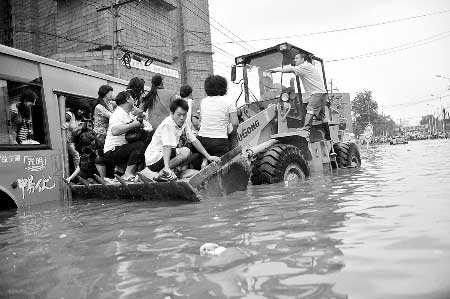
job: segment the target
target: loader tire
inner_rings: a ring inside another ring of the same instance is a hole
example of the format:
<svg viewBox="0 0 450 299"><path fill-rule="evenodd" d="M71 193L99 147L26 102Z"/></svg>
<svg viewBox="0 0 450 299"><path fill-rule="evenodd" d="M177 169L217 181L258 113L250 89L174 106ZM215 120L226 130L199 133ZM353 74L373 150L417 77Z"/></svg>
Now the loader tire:
<svg viewBox="0 0 450 299"><path fill-rule="evenodd" d="M297 147L292 145L278 144L259 154L253 164L252 170L251 181L253 185L271 184L287 180L291 180L295 181L302 180L309 176L309 168L300 151Z"/></svg>
<svg viewBox="0 0 450 299"><path fill-rule="evenodd" d="M333 146L336 156L337 163L339 168L356 167L361 167L361 161L359 149L355 143L351 142L341 142L339 143L335 143Z"/></svg>

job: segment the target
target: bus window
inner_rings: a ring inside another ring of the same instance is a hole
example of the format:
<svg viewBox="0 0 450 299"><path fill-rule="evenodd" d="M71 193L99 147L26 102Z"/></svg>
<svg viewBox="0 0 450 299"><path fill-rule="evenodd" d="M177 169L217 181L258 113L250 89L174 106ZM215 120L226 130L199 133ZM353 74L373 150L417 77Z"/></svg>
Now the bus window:
<svg viewBox="0 0 450 299"><path fill-rule="evenodd" d="M47 135L45 131L46 126L44 122L43 103L40 79L36 79L29 83L18 82L9 80L0 80L0 119L5 120L0 123L0 146L5 145L15 145L19 146L26 145L30 145L47 144Z"/></svg>

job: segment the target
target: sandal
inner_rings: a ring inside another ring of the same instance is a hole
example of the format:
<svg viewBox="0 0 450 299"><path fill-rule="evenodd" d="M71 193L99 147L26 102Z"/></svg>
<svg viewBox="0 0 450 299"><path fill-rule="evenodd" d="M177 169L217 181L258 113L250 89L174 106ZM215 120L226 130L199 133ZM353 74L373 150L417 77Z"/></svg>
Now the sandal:
<svg viewBox="0 0 450 299"><path fill-rule="evenodd" d="M158 175L158 176L154 178L155 181L162 182L170 182L175 180L179 178L172 172L165 172L163 169Z"/></svg>

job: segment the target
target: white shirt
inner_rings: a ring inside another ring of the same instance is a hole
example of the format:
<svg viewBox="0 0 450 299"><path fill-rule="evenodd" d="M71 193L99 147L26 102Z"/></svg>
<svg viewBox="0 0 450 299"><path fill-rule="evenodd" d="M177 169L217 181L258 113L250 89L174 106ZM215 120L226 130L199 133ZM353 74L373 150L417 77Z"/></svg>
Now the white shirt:
<svg viewBox="0 0 450 299"><path fill-rule="evenodd" d="M322 77L320 72L310 63L305 61L301 64L293 67L291 66L286 66L282 69L289 69L294 72L300 79L305 90L306 95L309 97L313 94L318 93L326 93L326 89L325 89L323 77Z"/></svg>
<svg viewBox="0 0 450 299"><path fill-rule="evenodd" d="M189 126L187 126L185 122L181 128L176 124L172 118L172 116L167 116L161 123L157 128L154 134L150 143L145 152L145 162L147 166L151 165L159 161L163 156L163 146L171 146L172 148L176 148L180 140L180 137L184 131L189 142L193 142L196 138L191 131Z"/></svg>
<svg viewBox="0 0 450 299"><path fill-rule="evenodd" d="M211 138L228 138L227 132L230 122L229 118L229 114L236 111L236 108L227 96L209 96L201 100L200 106L201 122L201 126L198 135L199 136Z"/></svg>
<svg viewBox="0 0 450 299"><path fill-rule="evenodd" d="M105 139L104 150L105 153L109 151L114 150L116 146L121 146L127 143L125 137L125 133L117 136L112 135L111 129L116 126L129 123L133 120L132 119L129 114L122 107L118 106L115 111L111 114L108 127L107 134Z"/></svg>

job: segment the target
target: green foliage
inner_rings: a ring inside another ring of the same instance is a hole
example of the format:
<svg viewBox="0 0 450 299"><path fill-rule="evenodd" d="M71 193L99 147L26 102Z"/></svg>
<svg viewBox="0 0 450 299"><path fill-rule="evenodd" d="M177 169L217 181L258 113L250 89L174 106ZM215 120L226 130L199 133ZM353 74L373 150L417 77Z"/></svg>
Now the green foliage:
<svg viewBox="0 0 450 299"><path fill-rule="evenodd" d="M371 90L365 90L357 93L351 104L353 115L356 121L354 128L354 132L356 136L363 133L365 128L369 122L374 126L374 136L381 135L385 132L389 133L394 131L396 126L395 122L388 116L378 114L378 103L373 99Z"/></svg>

